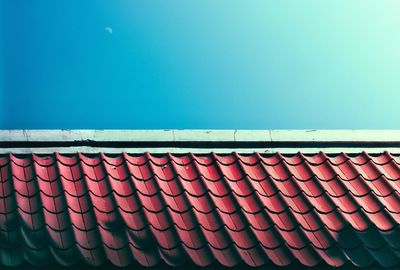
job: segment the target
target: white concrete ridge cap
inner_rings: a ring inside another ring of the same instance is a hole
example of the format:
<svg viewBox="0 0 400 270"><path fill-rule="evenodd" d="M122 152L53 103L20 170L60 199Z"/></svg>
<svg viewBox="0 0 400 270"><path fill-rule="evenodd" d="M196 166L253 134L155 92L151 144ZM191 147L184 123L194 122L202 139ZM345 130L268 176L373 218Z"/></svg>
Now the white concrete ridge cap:
<svg viewBox="0 0 400 270"><path fill-rule="evenodd" d="M79 141L110 142L270 142L371 142L400 142L400 130L0 130L0 142L75 142Z"/></svg>
<svg viewBox="0 0 400 270"><path fill-rule="evenodd" d="M335 155L343 152L347 154L359 154L363 152L366 152L370 154L381 154L386 151L392 154L400 155L400 148L367 148L369 149L355 147L347 148L292 148L220 148L216 149L200 148L181 148L177 147L157 148L123 148L95 147L83 146L81 147L37 147L31 148L27 147L23 148L0 148L0 154L6 154L10 153L17 154L29 154L33 153L38 154L51 154L57 152L65 154L74 154L79 152L87 154L105 153L110 154L119 154L123 152L134 154L142 154L146 152L153 154L163 154L167 153L178 154L186 154L190 152L197 154L208 154L212 152L219 154L229 154L235 152L242 154L251 154L256 152L260 153L269 154L277 153L294 155L300 152L304 154L313 155L322 151L326 154L331 154Z"/></svg>

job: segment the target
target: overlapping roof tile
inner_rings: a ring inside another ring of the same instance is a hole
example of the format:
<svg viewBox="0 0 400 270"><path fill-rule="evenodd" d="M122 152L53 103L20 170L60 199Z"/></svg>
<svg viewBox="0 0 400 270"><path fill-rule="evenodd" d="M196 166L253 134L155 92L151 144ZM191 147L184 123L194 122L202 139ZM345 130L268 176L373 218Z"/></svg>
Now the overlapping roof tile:
<svg viewBox="0 0 400 270"><path fill-rule="evenodd" d="M250 154L208 155L174 155L167 153L163 155L131 155L124 153L110 156L103 153L87 156L81 153L66 155L55 153L51 155L0 155L0 264L10 266L28 262L38 266L54 261L62 265L71 265L82 261L92 265L100 265L108 261L117 266L125 266L135 262L145 266L152 266L162 262L174 266L189 262L203 267L216 262L225 266L233 266L244 263L250 266L258 266L270 263L281 266L297 263L307 266L325 264L338 267L348 263L358 266L400 266L400 158L387 152L373 156L366 153L351 157L343 153L333 156L322 153L312 155Z"/></svg>

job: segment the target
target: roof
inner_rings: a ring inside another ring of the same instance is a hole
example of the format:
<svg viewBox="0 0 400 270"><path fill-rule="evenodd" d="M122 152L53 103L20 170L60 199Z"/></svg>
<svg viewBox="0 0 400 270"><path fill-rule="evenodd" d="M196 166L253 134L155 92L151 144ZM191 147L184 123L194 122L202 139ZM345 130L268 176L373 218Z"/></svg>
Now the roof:
<svg viewBox="0 0 400 270"><path fill-rule="evenodd" d="M201 266L216 264L230 267L241 264L252 266L271 265L283 266L296 264L306 267L325 265L335 267L344 265L388 267L400 267L400 181L400 155L386 151L376 153L362 152L357 154L316 152L311 154L300 152L295 154L255 152L250 154L235 152L227 154L214 153L211 147L208 153L155 154L151 153L81 153L67 154L58 152L19 154L10 153L0 155L0 265L19 265L25 262L35 265L54 263L61 265L72 265L85 262L91 265L101 265L108 262L119 267L136 263L145 266L153 266L162 263L176 267L185 263ZM5 150L11 145L1 144Z"/></svg>

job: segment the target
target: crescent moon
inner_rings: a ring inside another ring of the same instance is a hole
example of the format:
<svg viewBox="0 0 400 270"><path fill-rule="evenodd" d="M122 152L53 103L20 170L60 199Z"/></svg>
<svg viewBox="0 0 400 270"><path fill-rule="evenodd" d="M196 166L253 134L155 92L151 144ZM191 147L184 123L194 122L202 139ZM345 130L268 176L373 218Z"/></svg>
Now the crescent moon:
<svg viewBox="0 0 400 270"><path fill-rule="evenodd" d="M110 27L105 27L104 30L110 34L114 33L113 32L113 29Z"/></svg>

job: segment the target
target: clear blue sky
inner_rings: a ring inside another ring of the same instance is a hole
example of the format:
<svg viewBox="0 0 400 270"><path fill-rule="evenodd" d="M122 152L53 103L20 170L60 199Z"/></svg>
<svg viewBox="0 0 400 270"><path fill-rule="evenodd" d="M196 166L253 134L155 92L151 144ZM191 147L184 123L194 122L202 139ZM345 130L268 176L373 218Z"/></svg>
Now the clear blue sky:
<svg viewBox="0 0 400 270"><path fill-rule="evenodd" d="M88 128L92 129L113 128L141 129L156 128L180 128L319 129L400 129L400 39L400 1L394 1L209 1L170 1L34 0L0 0L0 128L8 129L19 128Z"/></svg>

